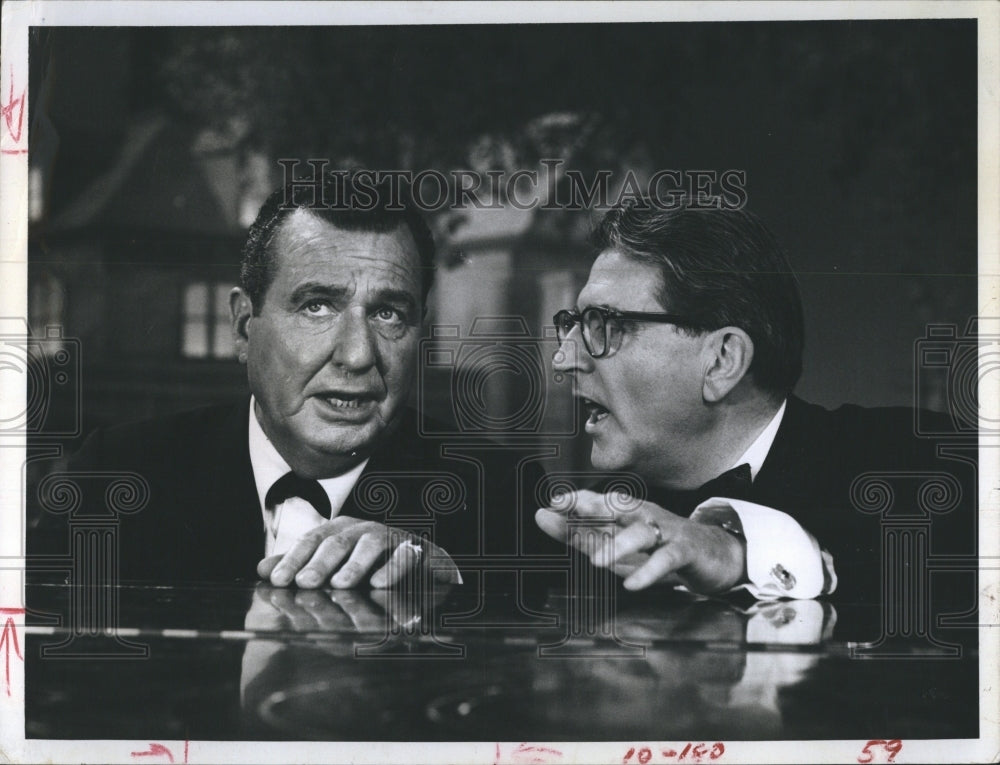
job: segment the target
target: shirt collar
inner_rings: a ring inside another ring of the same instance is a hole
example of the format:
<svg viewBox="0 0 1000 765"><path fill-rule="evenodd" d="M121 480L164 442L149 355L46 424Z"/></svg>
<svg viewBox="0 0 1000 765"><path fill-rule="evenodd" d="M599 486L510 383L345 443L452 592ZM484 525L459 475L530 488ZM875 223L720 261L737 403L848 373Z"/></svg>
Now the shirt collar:
<svg viewBox="0 0 1000 765"><path fill-rule="evenodd" d="M265 510L265 499L267 492L276 481L292 469L265 434L257 419L255 412L255 398L251 396L248 434L250 458L258 498L261 509ZM330 478L319 479L319 483L329 497L334 516L340 510L368 462L367 458L344 474Z"/></svg>
<svg viewBox="0 0 1000 765"><path fill-rule="evenodd" d="M751 478L755 479L765 460L772 446L786 409L787 400L785 400L765 428L743 454L731 467L736 467L745 463L749 464L751 471Z"/></svg>

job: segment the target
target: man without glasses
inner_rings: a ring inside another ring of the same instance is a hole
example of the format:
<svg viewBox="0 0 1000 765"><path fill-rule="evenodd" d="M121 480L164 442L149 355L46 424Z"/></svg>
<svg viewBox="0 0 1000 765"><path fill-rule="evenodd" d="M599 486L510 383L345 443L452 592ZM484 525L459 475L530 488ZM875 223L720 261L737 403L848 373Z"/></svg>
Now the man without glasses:
<svg viewBox="0 0 1000 765"><path fill-rule="evenodd" d="M370 209L314 205L315 199L350 198L352 178L328 176L322 194L301 183L276 191L262 207L245 243L240 286L232 291L230 304L238 358L247 368L251 396L239 405L213 407L94 433L70 465L72 472L131 471L150 485L149 506L121 520L119 528L120 574L123 579L167 582L265 579L278 586L388 587L415 568L430 567L438 581L457 582L461 576L445 549L476 553L485 526L478 488L481 470L507 470L508 464L477 465L439 458L439 444L418 437L416 414L406 406L415 378L427 295L434 277L434 246L431 233L410 199L398 189L376 189ZM33 554L59 554L66 548L66 528L43 511L39 528L28 535ZM435 481L446 487L455 506L428 506L443 492L426 490ZM492 497L493 506L512 513L518 502Z"/></svg>

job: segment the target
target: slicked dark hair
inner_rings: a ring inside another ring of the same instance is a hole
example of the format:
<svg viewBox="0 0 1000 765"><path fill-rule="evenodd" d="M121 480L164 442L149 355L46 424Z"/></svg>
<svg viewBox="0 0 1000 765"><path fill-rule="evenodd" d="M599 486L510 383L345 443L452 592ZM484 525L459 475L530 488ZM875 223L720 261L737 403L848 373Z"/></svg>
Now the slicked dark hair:
<svg viewBox="0 0 1000 765"><path fill-rule="evenodd" d="M243 248L240 274L241 286L252 301L254 315L259 314L267 291L273 281L275 273L275 254L272 243L283 222L297 209L307 209L309 213L343 230L355 232L392 232L404 224L410 232L417 248L421 278L421 298L424 303L435 278L435 247L432 234L405 183L396 178L396 186L387 175L378 183L371 182L373 173L366 173L367 183L360 183L359 170L348 174L325 173L320 186L300 181L291 183L274 191L263 204L250 228Z"/></svg>
<svg viewBox="0 0 1000 765"><path fill-rule="evenodd" d="M793 389L801 374L804 342L804 318L798 284L785 255L773 235L757 217L745 210L691 209L685 206L665 210L640 200L609 210L592 235L592 243L601 251L609 249L657 269L662 277L657 299L665 310L691 319L679 329L694 335L732 325L745 331L754 343L754 355L749 371L757 387L777 398L785 398Z"/></svg>

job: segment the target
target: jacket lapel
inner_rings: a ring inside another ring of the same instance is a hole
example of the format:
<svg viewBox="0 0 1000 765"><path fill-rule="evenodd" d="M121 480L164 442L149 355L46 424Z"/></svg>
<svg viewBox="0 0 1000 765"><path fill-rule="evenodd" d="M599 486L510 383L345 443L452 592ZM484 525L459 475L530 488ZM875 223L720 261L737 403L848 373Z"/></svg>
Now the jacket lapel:
<svg viewBox="0 0 1000 765"><path fill-rule="evenodd" d="M241 579L256 579L256 564L263 558L264 542L264 528L250 459L248 438L249 398L243 404L228 411L221 424L207 439L206 463L209 468L206 475L206 496L210 497L210 503L202 513L204 538L211 540L223 570L234 572Z"/></svg>

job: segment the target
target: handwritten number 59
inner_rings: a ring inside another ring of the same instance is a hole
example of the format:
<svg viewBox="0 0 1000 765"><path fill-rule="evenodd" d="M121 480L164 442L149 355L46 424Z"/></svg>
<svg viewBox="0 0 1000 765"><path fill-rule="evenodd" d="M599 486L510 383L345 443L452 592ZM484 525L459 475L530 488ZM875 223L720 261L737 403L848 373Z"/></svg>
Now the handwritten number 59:
<svg viewBox="0 0 1000 765"><path fill-rule="evenodd" d="M874 762L874 757L873 747L882 749L888 753L888 762L892 763L897 754L902 750L902 741L898 739L890 740L869 740L856 760L862 764Z"/></svg>

